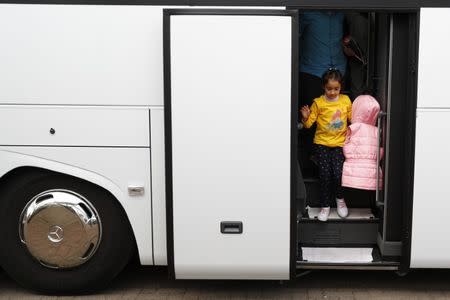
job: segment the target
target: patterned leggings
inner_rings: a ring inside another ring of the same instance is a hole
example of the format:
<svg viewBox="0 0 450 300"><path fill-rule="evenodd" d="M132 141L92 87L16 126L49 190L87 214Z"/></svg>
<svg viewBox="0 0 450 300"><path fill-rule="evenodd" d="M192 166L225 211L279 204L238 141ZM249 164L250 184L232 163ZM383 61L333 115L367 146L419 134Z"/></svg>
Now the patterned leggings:
<svg viewBox="0 0 450 300"><path fill-rule="evenodd" d="M328 207L334 202L333 195L337 198L343 198L343 189L341 185L342 172L344 160L344 157L342 147L330 147L314 144L316 158L319 169L320 197L320 203L321 207Z"/></svg>

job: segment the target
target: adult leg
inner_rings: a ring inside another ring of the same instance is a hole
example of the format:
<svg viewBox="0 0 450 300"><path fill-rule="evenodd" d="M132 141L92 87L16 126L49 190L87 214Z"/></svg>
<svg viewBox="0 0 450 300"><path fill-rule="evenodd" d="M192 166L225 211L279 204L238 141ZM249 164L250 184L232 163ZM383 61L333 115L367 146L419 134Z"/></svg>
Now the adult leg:
<svg viewBox="0 0 450 300"><path fill-rule="evenodd" d="M353 59L350 59L348 63L350 72L350 96L352 100L352 101L358 96L363 94L367 91L366 78L366 68L362 64L358 62Z"/></svg>

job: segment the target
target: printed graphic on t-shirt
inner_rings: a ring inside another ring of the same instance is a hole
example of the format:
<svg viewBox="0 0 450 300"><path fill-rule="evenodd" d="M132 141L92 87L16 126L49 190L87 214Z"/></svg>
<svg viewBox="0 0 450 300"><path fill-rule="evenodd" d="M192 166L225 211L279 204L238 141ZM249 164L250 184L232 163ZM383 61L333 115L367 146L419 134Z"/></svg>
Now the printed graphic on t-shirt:
<svg viewBox="0 0 450 300"><path fill-rule="evenodd" d="M341 111L338 109L333 115L328 127L330 130L335 131L339 130L343 128L344 123L341 119Z"/></svg>

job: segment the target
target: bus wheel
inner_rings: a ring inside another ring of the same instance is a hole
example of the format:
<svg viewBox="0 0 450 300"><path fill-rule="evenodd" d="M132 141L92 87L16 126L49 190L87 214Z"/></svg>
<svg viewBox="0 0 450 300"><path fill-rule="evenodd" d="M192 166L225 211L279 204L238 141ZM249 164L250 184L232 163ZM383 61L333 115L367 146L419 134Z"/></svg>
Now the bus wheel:
<svg viewBox="0 0 450 300"><path fill-rule="evenodd" d="M11 277L24 286L44 293L82 293L102 288L124 268L134 251L135 243L129 223L117 200L104 190L91 184L71 177L46 173L32 173L10 182L0 198L1 230L2 244L0 249L2 266Z"/></svg>

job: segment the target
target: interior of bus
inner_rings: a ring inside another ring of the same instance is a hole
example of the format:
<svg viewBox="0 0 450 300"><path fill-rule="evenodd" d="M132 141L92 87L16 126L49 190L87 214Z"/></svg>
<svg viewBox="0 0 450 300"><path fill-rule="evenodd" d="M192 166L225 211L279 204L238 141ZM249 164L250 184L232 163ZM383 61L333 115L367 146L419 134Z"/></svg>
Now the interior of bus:
<svg viewBox="0 0 450 300"><path fill-rule="evenodd" d="M403 188L405 184L405 168L408 156L407 138L406 134L414 110L415 84L415 68L417 53L416 39L417 35L417 12L407 11L369 11L341 11L347 15L356 15L363 20L368 32L367 45L362 45L366 50L363 66L365 76L364 81L367 88L364 93L372 95L379 102L381 110L387 114L379 118L380 138L380 145L384 150L384 158L379 161L384 180L378 190L372 191L344 188L344 197L349 209L349 216L343 220L336 213L336 208L332 206L329 220L323 223L316 218L319 212L319 186L317 170L311 167L310 158L302 154L302 135L299 133L298 148L298 159L304 184L298 184L297 190L304 189L304 193L297 193L297 245L297 269L323 268L325 266L358 266L391 268L397 271L404 254L403 241L405 234L405 194ZM343 93L349 95L352 73L347 78ZM356 95L352 95L352 102Z"/></svg>

